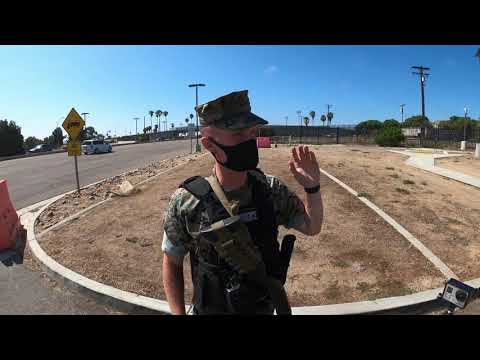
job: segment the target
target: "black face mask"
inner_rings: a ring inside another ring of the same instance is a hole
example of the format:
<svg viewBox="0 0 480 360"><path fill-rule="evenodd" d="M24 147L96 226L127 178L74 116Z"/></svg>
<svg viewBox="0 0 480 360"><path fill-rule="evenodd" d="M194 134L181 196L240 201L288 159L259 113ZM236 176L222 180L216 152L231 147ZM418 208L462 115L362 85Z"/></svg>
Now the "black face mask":
<svg viewBox="0 0 480 360"><path fill-rule="evenodd" d="M227 157L227 161L221 164L231 170L238 171L243 171L252 170L256 168L258 164L259 160L256 139L252 139L238 144L233 146L228 146L220 144L215 141L211 138L209 138L210 141L224 151ZM214 157L218 160L214 154Z"/></svg>

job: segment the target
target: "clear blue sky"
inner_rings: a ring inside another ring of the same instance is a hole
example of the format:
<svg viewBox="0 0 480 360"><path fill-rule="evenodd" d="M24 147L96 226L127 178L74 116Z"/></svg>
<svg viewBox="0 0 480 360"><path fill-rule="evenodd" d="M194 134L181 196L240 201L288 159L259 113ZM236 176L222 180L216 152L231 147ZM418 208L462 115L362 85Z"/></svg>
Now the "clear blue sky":
<svg viewBox="0 0 480 360"><path fill-rule="evenodd" d="M400 118L399 104L405 103L405 117L420 113L420 94L418 77L411 74L410 66L421 65L432 68L426 87L426 113L431 120L445 119L454 114L462 115L464 106L469 105L471 117L480 118L480 62L474 55L479 46L180 46L0 46L0 119L14 120L21 127L24 137L33 135L40 138L50 135L56 124L74 106L78 112L90 112L86 122L102 133L116 129L118 136L135 130L134 116L140 117L139 129L143 128L143 117L150 110L168 110L169 123L182 124L189 113L193 113L194 90L186 86L193 82L204 82L208 87L200 89L199 103L207 101L232 91L248 89L253 111L274 124L284 124L286 115L290 124L297 123L296 111L301 109L304 114L314 109L319 116L326 111L325 103L333 104L334 124L353 124L369 119Z"/></svg>

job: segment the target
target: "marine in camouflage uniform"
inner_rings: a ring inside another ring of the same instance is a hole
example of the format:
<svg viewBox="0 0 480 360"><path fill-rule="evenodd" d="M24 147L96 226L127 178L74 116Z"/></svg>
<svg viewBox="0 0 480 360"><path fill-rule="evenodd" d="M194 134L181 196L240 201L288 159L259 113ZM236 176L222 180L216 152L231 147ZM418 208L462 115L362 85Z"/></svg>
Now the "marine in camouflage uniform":
<svg viewBox="0 0 480 360"><path fill-rule="evenodd" d="M232 190L222 189L229 202L235 204L241 210L240 214L243 222L257 221L258 212L254 211L260 205L255 203L254 195L256 191L254 186L267 189L268 203L272 205L275 231L273 231L276 243L277 227L282 224L285 228L301 229L306 217L306 212L304 204L301 199L276 177L254 170L249 170L247 180L241 187ZM170 257L176 258L180 264L186 254L190 252L190 257L198 255L200 237L199 232L205 223L205 207L201 205L199 198L183 187L179 187L172 195L164 216L164 232L162 250ZM268 123L251 112L247 91L232 93L200 106L196 109L199 115L201 126L213 126L221 129L232 130L238 130ZM221 218L222 213L227 216L223 207L218 202L219 206L212 211ZM273 313L272 307L268 306L266 310L261 308L258 313ZM214 167L211 176L218 182ZM194 277L194 293L199 290ZM248 217L253 214L253 219Z"/></svg>
<svg viewBox="0 0 480 360"><path fill-rule="evenodd" d="M172 195L170 199L169 205L165 212L164 221L164 236L162 249L166 252L175 256L183 257L190 251L194 249L195 243L195 238L194 234L199 230L201 212L197 211L199 202L192 194L183 188L179 188ZM289 190L287 186L274 176L268 174L264 177L258 176L258 179L271 188L272 194L272 198L277 225L282 225L286 228L293 228L300 223L303 222L305 210L303 203L296 194ZM252 198L251 186L248 183L240 188L230 191L224 191L229 201L238 201L240 207L255 207L251 202ZM215 176L214 170L211 176Z"/></svg>

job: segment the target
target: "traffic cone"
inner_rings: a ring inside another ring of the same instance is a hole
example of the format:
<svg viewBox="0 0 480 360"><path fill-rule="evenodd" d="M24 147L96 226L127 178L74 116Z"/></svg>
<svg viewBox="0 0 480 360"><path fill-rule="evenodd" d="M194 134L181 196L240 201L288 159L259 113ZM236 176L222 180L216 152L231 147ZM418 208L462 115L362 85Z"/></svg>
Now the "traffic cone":
<svg viewBox="0 0 480 360"><path fill-rule="evenodd" d="M0 180L0 251L7 249L11 249L15 248L15 243L21 229L20 226L20 220L15 209L12 204L9 196L7 184L7 180Z"/></svg>

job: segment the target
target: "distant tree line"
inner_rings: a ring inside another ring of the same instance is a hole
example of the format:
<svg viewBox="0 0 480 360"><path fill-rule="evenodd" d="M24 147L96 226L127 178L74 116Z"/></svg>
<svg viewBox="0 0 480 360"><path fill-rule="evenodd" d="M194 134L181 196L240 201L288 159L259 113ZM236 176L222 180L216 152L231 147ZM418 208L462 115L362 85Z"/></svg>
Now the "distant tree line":
<svg viewBox="0 0 480 360"><path fill-rule="evenodd" d="M52 131L51 135L41 139L37 138L34 136L30 136L25 139L21 133L21 127L19 126L13 121L4 120L0 120L0 156L12 156L25 153L27 151L40 144L48 144L53 145L56 149L62 146L67 135L63 135L62 129L58 126ZM91 125L82 130L80 134L80 141L96 138L103 138L103 135L98 133Z"/></svg>
<svg viewBox="0 0 480 360"><path fill-rule="evenodd" d="M435 125L425 116L425 120L420 114L406 119L403 123L401 123L394 119L388 119L382 122L377 120L369 120L361 122L355 126L355 130L357 134L362 134L374 132L377 132L383 129L392 127L401 128L420 128L424 127L431 128ZM436 122L435 126L444 129L453 129L457 130L463 128L465 125L480 128L480 120L475 120L467 116L467 118L460 116L452 116L447 120L443 120Z"/></svg>

